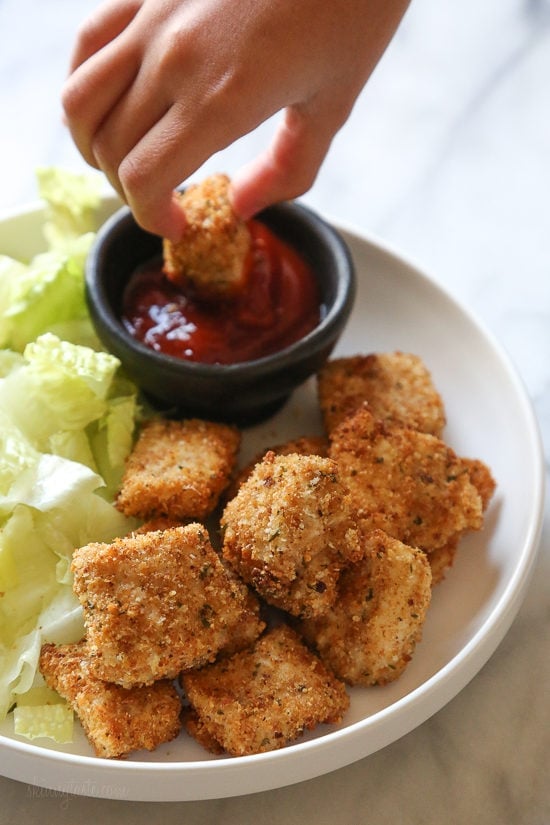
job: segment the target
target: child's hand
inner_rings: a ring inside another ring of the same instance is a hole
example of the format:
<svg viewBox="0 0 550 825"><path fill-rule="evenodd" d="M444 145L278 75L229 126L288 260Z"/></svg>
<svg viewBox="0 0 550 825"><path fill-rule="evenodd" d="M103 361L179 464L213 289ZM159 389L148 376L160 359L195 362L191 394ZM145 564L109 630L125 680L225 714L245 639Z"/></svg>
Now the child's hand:
<svg viewBox="0 0 550 825"><path fill-rule="evenodd" d="M181 234L183 218L172 191L208 158L281 110L283 119L269 148L234 176L232 197L235 209L245 218L272 203L304 193L312 184L336 132L345 122L357 97L392 36L407 5L407 0L208 0L107 0L80 30L63 96L66 118L76 144L87 162L103 170L114 187L129 204L140 224L147 229L176 241Z"/></svg>

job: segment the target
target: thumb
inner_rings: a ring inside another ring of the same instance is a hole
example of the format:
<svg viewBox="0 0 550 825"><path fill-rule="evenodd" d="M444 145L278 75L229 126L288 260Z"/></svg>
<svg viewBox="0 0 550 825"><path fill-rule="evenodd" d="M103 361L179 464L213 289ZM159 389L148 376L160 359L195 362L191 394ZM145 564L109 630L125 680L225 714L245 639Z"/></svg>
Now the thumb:
<svg viewBox="0 0 550 825"><path fill-rule="evenodd" d="M293 106L285 109L283 119L270 146L255 159L240 169L233 177L231 193L233 208L243 219L247 219L271 204L296 197L306 192L313 184L330 146L333 136L343 121L335 121L324 113L316 112L305 106Z"/></svg>

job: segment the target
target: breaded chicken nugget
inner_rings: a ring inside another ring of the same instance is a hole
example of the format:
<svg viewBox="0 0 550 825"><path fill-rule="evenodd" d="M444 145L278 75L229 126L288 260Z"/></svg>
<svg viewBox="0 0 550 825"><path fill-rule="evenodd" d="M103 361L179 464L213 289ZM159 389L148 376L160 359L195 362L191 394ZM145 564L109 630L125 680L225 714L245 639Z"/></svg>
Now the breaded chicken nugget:
<svg viewBox="0 0 550 825"><path fill-rule="evenodd" d="M361 408L339 425L333 433L329 454L337 463L342 482L348 486L353 504L365 530L379 528L407 544L429 552L448 544L453 537L466 531L480 529L483 522L482 501L478 491L470 479L468 463L459 458L450 447L434 436L404 428L388 428L365 408Z"/></svg>
<svg viewBox="0 0 550 825"><path fill-rule="evenodd" d="M264 752L284 747L303 733L321 723L335 724L340 722L349 705L349 700L345 688L304 645L295 632L285 625L273 629L258 640L253 650L239 653L227 660L182 675L182 683L195 715L188 729L191 734L198 734L199 741L208 746L217 743L229 754L238 756Z"/></svg>
<svg viewBox="0 0 550 825"><path fill-rule="evenodd" d="M178 421L155 418L144 423L134 448L128 459L116 505L125 515L146 519L165 517L182 520L187 519L202 520L215 508L222 492L229 482L235 464L240 442L240 434L236 428L225 424L193 419Z"/></svg>
<svg viewBox="0 0 550 825"><path fill-rule="evenodd" d="M496 488L496 483L489 469L481 460L462 458L461 460L467 468L470 480L477 490L480 496L483 512L487 510ZM432 587L445 579L447 573L453 565L458 551L461 535L457 534L448 541L448 543L430 552L427 557L432 571Z"/></svg>
<svg viewBox="0 0 550 825"><path fill-rule="evenodd" d="M343 572L338 586L338 598L333 608L322 616L300 622L299 628L307 642L315 647L324 663L339 677L351 685L380 685L398 679L411 659L416 645L421 639L423 625L431 598L431 571L426 555L422 551L409 547L379 530L375 530L366 537L365 544L366 557Z"/></svg>
<svg viewBox="0 0 550 825"><path fill-rule="evenodd" d="M484 462L478 459L462 458L463 463L467 466L470 479L472 483L477 489L482 501L482 506L484 511L487 509L496 489L496 482L490 470Z"/></svg>
<svg viewBox="0 0 550 825"><path fill-rule="evenodd" d="M57 646L50 644L44 645L41 651L39 666L48 686L59 693L74 710L97 756L108 758L122 757L132 751L142 749L153 750L161 744L175 738L181 730L181 703L180 698L172 682L166 680L158 681L153 685L128 689L99 680L91 673L86 642L76 644Z"/></svg>
<svg viewBox="0 0 550 825"><path fill-rule="evenodd" d="M218 651L232 641L232 631L248 619L258 635L265 625L251 612L248 589L226 570L211 545L205 528L199 523L158 532L131 535L108 544L90 544L75 551L73 558L74 589L83 607L91 670L96 677L128 687L140 684L149 684L161 678L175 678L181 670L213 661Z"/></svg>
<svg viewBox="0 0 550 825"><path fill-rule="evenodd" d="M217 174L208 178L201 183L192 185L179 195L179 202L186 218L186 224L182 239L175 244L167 240L163 242L164 260L164 271L169 279L178 284L190 283L200 295L208 297L226 296L237 293L246 281L251 244L251 237L247 224L236 215L229 200L230 179L225 175Z"/></svg>
<svg viewBox="0 0 550 825"><path fill-rule="evenodd" d="M496 482L486 464L480 460L463 458L462 461L467 468L470 480L477 490L480 496L483 512L487 510L496 489ZM446 544L429 553L428 558L432 572L432 586L442 581L454 563L459 545L460 535L456 535Z"/></svg>
<svg viewBox="0 0 550 825"><path fill-rule="evenodd" d="M336 359L327 362L318 375L318 395L326 429L329 433L347 416L366 403L373 415L391 425L405 426L440 437L446 422L443 400L433 384L431 374L418 356L397 351L392 353L361 355Z"/></svg>
<svg viewBox="0 0 550 825"><path fill-rule="evenodd" d="M326 457L297 455L278 456L269 451L226 507L220 521L224 532L222 556L268 602L297 616L315 615L329 608L336 597L336 585L341 569L361 555L359 536L345 487L340 482L336 464Z"/></svg>

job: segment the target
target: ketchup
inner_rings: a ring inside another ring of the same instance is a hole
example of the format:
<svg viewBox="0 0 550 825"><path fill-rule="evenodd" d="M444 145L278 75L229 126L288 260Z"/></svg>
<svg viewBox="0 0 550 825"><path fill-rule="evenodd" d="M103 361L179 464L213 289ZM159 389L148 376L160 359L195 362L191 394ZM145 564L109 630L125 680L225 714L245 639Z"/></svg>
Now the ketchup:
<svg viewBox="0 0 550 825"><path fill-rule="evenodd" d="M248 225L252 236L251 270L248 274L245 285L238 295L221 300L203 300L168 280L162 270L162 257L156 258L142 265L132 274L123 296L122 321L132 335L156 351L187 360L213 364L227 364L256 359L279 351L306 335L320 322L321 305L314 273L300 256L259 221L251 220Z"/></svg>

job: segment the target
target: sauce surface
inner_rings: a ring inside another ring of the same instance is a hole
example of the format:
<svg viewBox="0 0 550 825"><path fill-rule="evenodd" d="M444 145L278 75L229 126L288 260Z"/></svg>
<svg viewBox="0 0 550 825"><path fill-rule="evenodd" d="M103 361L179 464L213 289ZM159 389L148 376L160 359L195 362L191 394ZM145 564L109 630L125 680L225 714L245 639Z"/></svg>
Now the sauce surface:
<svg viewBox="0 0 550 825"><path fill-rule="evenodd" d="M132 274L123 296L122 321L129 332L152 349L187 360L213 364L237 363L265 356L280 350L303 337L319 323L321 316L321 305L315 278L310 268L294 250L278 238L261 222L253 220L248 223L252 237L251 267L244 289L236 296L225 300L205 301L185 291L168 280L162 270L162 257L146 262Z"/></svg>

